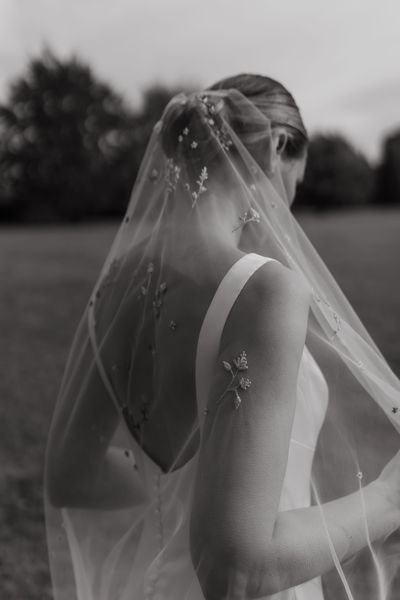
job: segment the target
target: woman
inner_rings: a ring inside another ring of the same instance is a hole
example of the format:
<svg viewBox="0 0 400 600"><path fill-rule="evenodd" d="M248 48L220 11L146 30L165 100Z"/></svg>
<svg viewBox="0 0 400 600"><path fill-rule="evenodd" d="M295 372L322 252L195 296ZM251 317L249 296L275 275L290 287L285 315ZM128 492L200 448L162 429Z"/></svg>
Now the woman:
<svg viewBox="0 0 400 600"><path fill-rule="evenodd" d="M49 437L46 468L46 518L55 598L86 600L160 599L165 600L227 600L265 598L307 600L350 598L390 599L400 556L395 533L400 523L400 476L398 448L400 385L289 211L306 163L307 135L295 100L281 84L265 76L243 75L221 81L206 92L174 97L155 127L124 219L75 335Z"/></svg>

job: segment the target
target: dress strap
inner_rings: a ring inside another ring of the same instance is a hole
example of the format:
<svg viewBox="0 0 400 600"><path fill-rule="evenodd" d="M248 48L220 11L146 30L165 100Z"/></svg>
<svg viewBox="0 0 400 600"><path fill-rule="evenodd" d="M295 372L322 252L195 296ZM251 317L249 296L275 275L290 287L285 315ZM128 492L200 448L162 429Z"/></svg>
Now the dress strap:
<svg viewBox="0 0 400 600"><path fill-rule="evenodd" d="M221 281L208 308L200 330L197 347L196 358L196 393L199 418L201 431L204 416L204 412L207 402L209 382L211 381L211 374L216 364L222 332L226 321L237 298L247 282L257 269L266 263L275 259L266 257L253 253L244 255L232 265Z"/></svg>

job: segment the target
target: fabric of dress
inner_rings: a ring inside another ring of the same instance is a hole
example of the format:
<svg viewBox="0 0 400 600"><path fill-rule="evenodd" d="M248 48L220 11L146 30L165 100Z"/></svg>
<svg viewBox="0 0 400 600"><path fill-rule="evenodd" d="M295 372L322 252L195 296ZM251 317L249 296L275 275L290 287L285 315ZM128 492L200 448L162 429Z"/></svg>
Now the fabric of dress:
<svg viewBox="0 0 400 600"><path fill-rule="evenodd" d="M227 363L218 352L222 328L237 297L254 271L268 260L277 260L282 268L294 271L311 293L306 343L299 368L295 414L290 440L284 437L281 449L271 448L279 456L288 449L288 459L280 497L279 512L317 504L324 524L325 503L353 492L368 535L362 486L376 478L398 448L400 428L400 384L289 209L281 174L272 168L275 161L271 122L257 106L235 90L175 96L155 127L122 222L84 310L70 350L51 425L46 455L45 496L46 527L54 600L202 600L200 567L212 568L205 546L199 561L193 560L189 539L191 508L200 495L193 496L194 485L199 481L199 454L207 451L204 418L214 423L204 409L212 372L219 374L223 385L230 385L228 371L236 361L243 370L243 381L219 404L217 398L208 398L213 416L224 415L222 433L215 448L217 468L233 464L228 449L235 447L234 427L242 427L255 398L252 394L258 375L252 363L255 351L248 342L248 356L226 356ZM364 556L340 563L342 548L336 548L327 526L320 540L332 560L332 580L321 576L287 589L276 584L275 600L394 600L400 563L400 543L396 537L367 543ZM242 519L253 514L250 500L242 505ZM227 257L242 257L226 273ZM307 560L307 549L297 545L299 560ZM274 580L286 579L283 565ZM248 600L245 587L235 599ZM253 158L262 148L263 165ZM226 254L223 264L217 255L222 246ZM235 585L236 579L229 574L226 586ZM280 491L275 484L276 507Z"/></svg>

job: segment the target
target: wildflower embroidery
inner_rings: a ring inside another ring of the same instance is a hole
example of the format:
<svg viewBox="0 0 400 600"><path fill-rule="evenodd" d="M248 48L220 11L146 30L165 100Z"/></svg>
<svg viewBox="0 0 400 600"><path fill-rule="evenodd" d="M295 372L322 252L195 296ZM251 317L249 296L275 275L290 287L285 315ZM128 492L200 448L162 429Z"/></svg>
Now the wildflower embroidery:
<svg viewBox="0 0 400 600"><path fill-rule="evenodd" d="M180 176L181 168L173 161L174 160L170 158L166 160L165 175L165 181L167 185L166 192L167 190L167 195L176 189L177 184L179 180Z"/></svg>
<svg viewBox="0 0 400 600"><path fill-rule="evenodd" d="M149 263L146 270L146 276L144 282L141 284L140 289L140 294L138 295L138 299L140 299L147 296L150 286L151 282L152 274L154 271L154 267L153 263Z"/></svg>
<svg viewBox="0 0 400 600"><path fill-rule="evenodd" d="M153 168L149 175L149 177L150 181L154 182L157 181L159 174L158 170L155 168Z"/></svg>
<svg viewBox="0 0 400 600"><path fill-rule="evenodd" d="M163 299L162 297L164 293L165 293L167 289L167 285L166 282L162 282L157 289L154 296L153 304L154 314L157 319L159 318L160 314L160 310L163 303Z"/></svg>
<svg viewBox="0 0 400 600"><path fill-rule="evenodd" d="M334 323L333 328L332 326L333 331L333 335L332 335L331 339L332 341L339 332L341 328L341 321L339 315L334 311L332 311L332 316Z"/></svg>
<svg viewBox="0 0 400 600"><path fill-rule="evenodd" d="M246 224L250 222L254 222L259 223L260 221L260 214L253 208L251 208L245 212L244 215L239 217L239 219L241 222L237 227L232 230L233 232L242 227Z"/></svg>
<svg viewBox="0 0 400 600"><path fill-rule="evenodd" d="M142 395L139 409L140 413L140 418L136 420L131 409L126 402L122 406L122 414L127 425L131 432L140 432L143 424L149 420L149 415L148 402L146 397Z"/></svg>
<svg viewBox="0 0 400 600"><path fill-rule="evenodd" d="M207 122L211 128L213 132L217 138L222 148L228 153L233 145L233 143L228 133L227 126L223 123L219 126L217 124L215 120L215 115L221 111L224 105L223 100L219 100L216 105L211 102L208 96L201 96L202 109L206 117ZM219 117L219 121L221 120Z"/></svg>
<svg viewBox="0 0 400 600"><path fill-rule="evenodd" d="M251 385L251 380L243 376L242 372L248 370L247 356L245 350L243 350L240 355L232 360L232 364L227 361L222 361L223 368L229 373L231 374L231 380L224 392L217 401L218 405L228 392L234 392L234 400L233 402L235 410L239 408L242 400L238 390L246 391Z"/></svg>
<svg viewBox="0 0 400 600"><path fill-rule="evenodd" d="M183 133L178 136L178 142L181 143L182 143L185 135L186 137L189 133L189 129L186 127L185 127L182 132Z"/></svg>
<svg viewBox="0 0 400 600"><path fill-rule="evenodd" d="M208 180L208 172L206 167L203 167L203 168L199 177L199 178L196 183L197 183L198 187L197 191L193 191L191 195L192 195L192 208L194 207L197 201L201 194L208 190L207 189L204 185L204 181Z"/></svg>

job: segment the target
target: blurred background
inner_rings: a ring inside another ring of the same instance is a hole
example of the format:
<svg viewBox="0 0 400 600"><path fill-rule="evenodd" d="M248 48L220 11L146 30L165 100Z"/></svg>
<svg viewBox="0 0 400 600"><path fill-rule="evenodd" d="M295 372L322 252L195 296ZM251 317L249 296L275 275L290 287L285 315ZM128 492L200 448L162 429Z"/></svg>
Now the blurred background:
<svg viewBox="0 0 400 600"><path fill-rule="evenodd" d="M400 376L400 67L399 4L397 0L342 0L328 4L315 0L289 1L245 0L137 0L0 0L0 274L3 292L1 301L0 456L3 467L0 478L0 598L15 600L47 600L51 599L43 521L42 494L43 458L47 431L68 351L79 318L124 213L152 127L159 118L166 103L177 91L199 89L227 76L242 72L263 73L281 81L295 95L311 137L307 170L294 205L295 214L345 292L395 372Z"/></svg>

